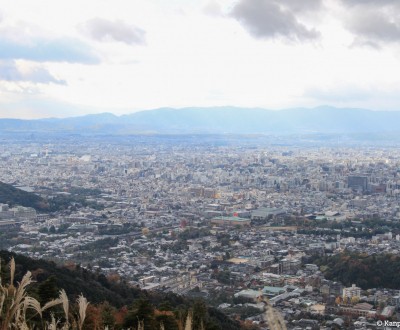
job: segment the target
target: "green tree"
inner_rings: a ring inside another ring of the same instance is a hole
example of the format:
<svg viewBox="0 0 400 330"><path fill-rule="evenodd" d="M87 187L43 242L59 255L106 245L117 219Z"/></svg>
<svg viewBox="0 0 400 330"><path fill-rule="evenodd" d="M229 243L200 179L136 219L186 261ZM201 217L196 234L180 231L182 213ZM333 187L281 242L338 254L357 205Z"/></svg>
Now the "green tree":
<svg viewBox="0 0 400 330"><path fill-rule="evenodd" d="M207 318L207 307L204 301L200 300L198 300L194 303L193 308L193 330L201 330L204 325Z"/></svg>
<svg viewBox="0 0 400 330"><path fill-rule="evenodd" d="M44 304L49 301L58 297L59 295L59 289L57 285L57 278L53 275L49 277L43 282L38 286L38 290L39 301L43 304Z"/></svg>
<svg viewBox="0 0 400 330"><path fill-rule="evenodd" d="M49 231L47 227L43 227L39 229L39 232L42 233L48 233Z"/></svg>
<svg viewBox="0 0 400 330"><path fill-rule="evenodd" d="M156 321L158 325L159 326L155 329L159 329L161 326L162 323L164 327L164 329L173 330L179 330L177 322L174 316L173 315L169 315L165 313L161 314L156 316Z"/></svg>
<svg viewBox="0 0 400 330"><path fill-rule="evenodd" d="M102 304L101 309L101 314L103 326L106 327L106 325L109 329L113 329L115 325L115 320L114 313L113 315L114 310L111 305L107 302L106 302Z"/></svg>
<svg viewBox="0 0 400 330"><path fill-rule="evenodd" d="M43 305L48 302L59 297L59 289L57 285L57 280L56 276L52 275L51 276L41 283L39 285L37 289L38 299L42 306ZM44 319L50 322L51 317L50 312L50 310L44 311L43 318ZM58 306L51 312L55 313L55 317L60 317L62 315L59 306Z"/></svg>
<svg viewBox="0 0 400 330"><path fill-rule="evenodd" d="M156 329L156 323L154 313L154 308L148 299L142 298L134 303L131 310L128 313L124 321L124 327L132 327L137 328L139 322L143 321L144 325L144 330L151 330Z"/></svg>

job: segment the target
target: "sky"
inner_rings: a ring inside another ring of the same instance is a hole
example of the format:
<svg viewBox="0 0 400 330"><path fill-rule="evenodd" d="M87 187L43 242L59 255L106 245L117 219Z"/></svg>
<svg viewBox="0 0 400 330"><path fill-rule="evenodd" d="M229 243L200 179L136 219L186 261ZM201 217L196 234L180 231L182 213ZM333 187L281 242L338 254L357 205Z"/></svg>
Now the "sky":
<svg viewBox="0 0 400 330"><path fill-rule="evenodd" d="M162 107L219 106L259 107L273 109L327 105L342 107L355 107L376 110L400 110L400 0L135 0L3 0L0 6L0 118L23 118L64 117L103 112L121 114Z"/></svg>

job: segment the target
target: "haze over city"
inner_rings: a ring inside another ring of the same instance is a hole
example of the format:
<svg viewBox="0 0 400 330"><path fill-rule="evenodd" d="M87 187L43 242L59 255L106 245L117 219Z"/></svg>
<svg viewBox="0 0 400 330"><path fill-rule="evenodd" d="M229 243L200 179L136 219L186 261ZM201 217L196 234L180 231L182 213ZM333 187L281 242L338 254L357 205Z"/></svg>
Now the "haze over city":
<svg viewBox="0 0 400 330"><path fill-rule="evenodd" d="M0 9L0 117L23 118L63 117L103 112L121 114L162 107L213 106L236 106L275 109L327 105L343 107L356 107L377 110L399 110L400 28L396 18L400 11L399 1L315 0L298 1L250 0L165 1L161 0L139 1L120 0L113 3L104 0L70 1L4 1Z"/></svg>

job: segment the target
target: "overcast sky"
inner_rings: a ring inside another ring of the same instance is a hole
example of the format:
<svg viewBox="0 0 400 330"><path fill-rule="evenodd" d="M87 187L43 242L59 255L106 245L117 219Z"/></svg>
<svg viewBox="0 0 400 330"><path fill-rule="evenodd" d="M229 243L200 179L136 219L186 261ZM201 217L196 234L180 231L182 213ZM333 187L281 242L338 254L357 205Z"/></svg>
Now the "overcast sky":
<svg viewBox="0 0 400 330"><path fill-rule="evenodd" d="M344 107L359 107L377 110L400 110L400 0L394 0L126 0L3 0L0 6L0 117L28 118L59 117L109 111L119 114L160 107L212 106L229 105L274 109L328 105Z"/></svg>

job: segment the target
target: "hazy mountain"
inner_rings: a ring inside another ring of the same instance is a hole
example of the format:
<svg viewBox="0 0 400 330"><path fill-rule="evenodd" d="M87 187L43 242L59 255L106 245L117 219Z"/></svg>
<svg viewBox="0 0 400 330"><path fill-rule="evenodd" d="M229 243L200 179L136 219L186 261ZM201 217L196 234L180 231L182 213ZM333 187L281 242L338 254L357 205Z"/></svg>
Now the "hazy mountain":
<svg viewBox="0 0 400 330"><path fill-rule="evenodd" d="M107 113L62 119L19 120L15 119L0 119L0 131L7 132L17 131L22 132L61 132L93 134L179 133L235 133L239 134L260 133L286 134L291 133L357 133L400 132L400 112L376 111L361 109L337 108L324 106L311 109L303 108L288 109L277 111L255 108L220 107L198 108L186 108L180 109L164 108L138 112L127 115L117 116Z"/></svg>

